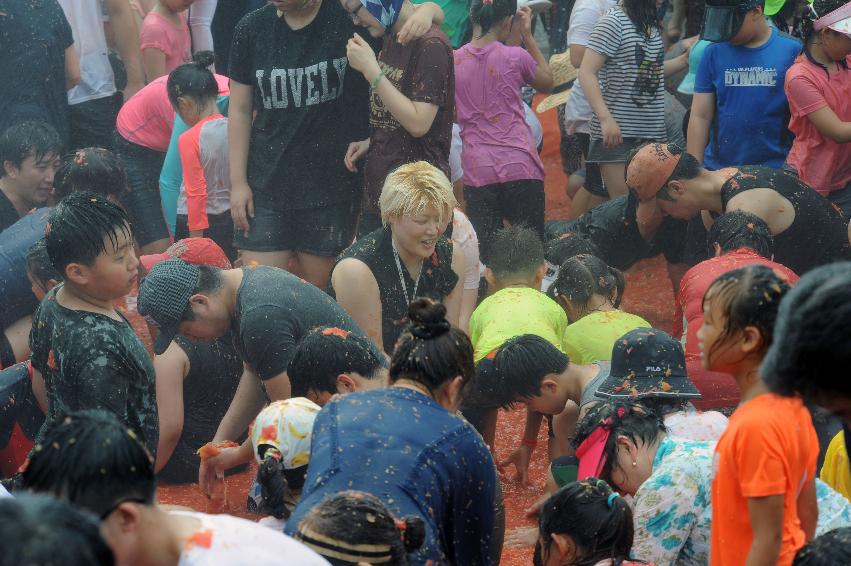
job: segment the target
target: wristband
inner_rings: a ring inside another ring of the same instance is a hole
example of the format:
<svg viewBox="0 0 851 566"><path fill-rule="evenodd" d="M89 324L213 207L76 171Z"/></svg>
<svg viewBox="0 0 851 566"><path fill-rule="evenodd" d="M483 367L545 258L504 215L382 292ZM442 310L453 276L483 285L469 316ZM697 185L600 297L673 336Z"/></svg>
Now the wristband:
<svg viewBox="0 0 851 566"><path fill-rule="evenodd" d="M383 69L381 69L379 74L371 83L371 90L375 90L377 86L380 81L385 75L385 73Z"/></svg>
<svg viewBox="0 0 851 566"><path fill-rule="evenodd" d="M523 438L521 441L521 445L524 446L529 447L534 449L537 445L537 440L531 440Z"/></svg>

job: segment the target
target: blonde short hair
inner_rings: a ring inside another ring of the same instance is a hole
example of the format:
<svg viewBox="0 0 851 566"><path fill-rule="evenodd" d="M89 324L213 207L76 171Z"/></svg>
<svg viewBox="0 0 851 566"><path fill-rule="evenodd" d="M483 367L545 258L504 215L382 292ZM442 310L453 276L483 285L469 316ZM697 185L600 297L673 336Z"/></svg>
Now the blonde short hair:
<svg viewBox="0 0 851 566"><path fill-rule="evenodd" d="M444 173L436 167L424 161L419 161L400 166L386 177L379 200L382 221L385 226L393 219L403 216L413 216L419 214L428 207L434 207L438 212L441 223L450 221L456 202L452 184Z"/></svg>

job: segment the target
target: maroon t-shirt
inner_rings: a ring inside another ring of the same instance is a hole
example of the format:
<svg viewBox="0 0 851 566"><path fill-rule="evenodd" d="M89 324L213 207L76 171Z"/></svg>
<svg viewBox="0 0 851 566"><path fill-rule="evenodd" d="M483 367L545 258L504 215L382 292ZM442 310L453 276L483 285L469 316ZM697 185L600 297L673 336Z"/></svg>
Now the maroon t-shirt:
<svg viewBox="0 0 851 566"><path fill-rule="evenodd" d="M424 36L405 45L400 44L394 35L386 37L378 59L387 79L403 94L414 102L427 102L439 107L431 128L423 137L417 138L409 134L393 116L376 93L372 91L370 103L370 148L366 159L364 203L365 210L375 213L379 212L378 201L385 178L396 167L414 161L424 160L439 168L448 176L452 126L455 112L453 51L449 39L437 26L433 26Z"/></svg>

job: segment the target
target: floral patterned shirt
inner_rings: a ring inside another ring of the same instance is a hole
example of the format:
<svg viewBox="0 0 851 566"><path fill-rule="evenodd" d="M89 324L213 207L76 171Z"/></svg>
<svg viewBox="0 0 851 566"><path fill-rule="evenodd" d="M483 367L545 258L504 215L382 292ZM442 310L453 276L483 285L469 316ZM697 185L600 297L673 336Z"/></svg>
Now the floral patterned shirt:
<svg viewBox="0 0 851 566"><path fill-rule="evenodd" d="M668 435L660 443L654 460L652 474L636 492L634 500L634 514L635 536L632 552L634 558L653 563L658 566L675 565L708 565L710 541L712 461L715 443L690 441Z"/></svg>

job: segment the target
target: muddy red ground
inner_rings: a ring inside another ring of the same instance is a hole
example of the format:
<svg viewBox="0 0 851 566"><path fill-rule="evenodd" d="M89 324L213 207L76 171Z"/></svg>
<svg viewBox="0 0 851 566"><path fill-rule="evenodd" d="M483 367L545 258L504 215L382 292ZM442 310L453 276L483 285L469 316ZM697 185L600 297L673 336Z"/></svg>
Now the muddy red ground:
<svg viewBox="0 0 851 566"><path fill-rule="evenodd" d="M669 331L673 314L672 292L662 257L640 263L627 273L627 287L622 308L643 317L657 327ZM503 477L502 484L505 498L507 531L534 523L525 517L524 510L542 495L546 462L545 435L542 427L541 445L535 454L531 468L531 486L521 486L510 476ZM565 216L569 206L569 200L564 193L565 177L562 171L558 151L559 137L556 120L556 112L552 110L541 116L545 136L543 157L546 168L547 219L559 219ZM520 411L504 411L500 414L496 440L496 459L505 458L517 444L523 429L524 413ZM160 502L187 506L203 511L207 509L207 499L197 491L197 486L161 486L159 492ZM245 496L253 474L252 470L227 479L230 499L234 508L231 513L244 516ZM504 549L502 566L531 565L531 549Z"/></svg>

